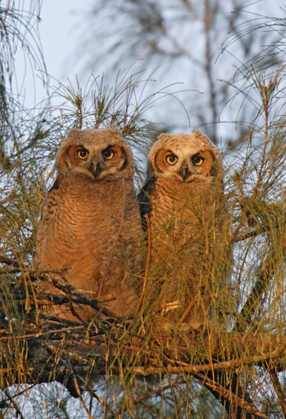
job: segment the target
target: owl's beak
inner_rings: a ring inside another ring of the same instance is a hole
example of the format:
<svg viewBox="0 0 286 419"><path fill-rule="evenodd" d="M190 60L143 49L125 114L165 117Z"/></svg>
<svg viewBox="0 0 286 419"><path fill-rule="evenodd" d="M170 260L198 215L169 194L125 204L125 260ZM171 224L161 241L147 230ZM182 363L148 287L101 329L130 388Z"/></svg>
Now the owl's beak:
<svg viewBox="0 0 286 419"><path fill-rule="evenodd" d="M182 164L181 168L179 172L179 175L182 177L183 181L186 181L192 173L190 170L188 163L185 160Z"/></svg>
<svg viewBox="0 0 286 419"><path fill-rule="evenodd" d="M100 163L103 163L97 160L99 159L94 159L91 164L90 171L96 179L97 178L100 176L100 175L103 169L102 164Z"/></svg>

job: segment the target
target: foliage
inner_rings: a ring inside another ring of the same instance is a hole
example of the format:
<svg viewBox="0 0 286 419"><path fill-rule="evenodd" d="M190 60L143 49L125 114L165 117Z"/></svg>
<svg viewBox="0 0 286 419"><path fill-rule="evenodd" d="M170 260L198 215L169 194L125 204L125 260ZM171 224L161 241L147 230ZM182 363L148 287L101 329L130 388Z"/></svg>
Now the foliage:
<svg viewBox="0 0 286 419"><path fill-rule="evenodd" d="M53 177L52 162L61 139L69 129L115 125L121 129L133 148L137 163L137 185L142 184L143 163L157 128L144 117L144 112L160 98L172 95L172 86L145 97L146 85L152 82L152 75L145 80L142 73L120 73L112 88L103 79L92 76L85 89L76 84L49 86L52 96L62 97L62 104L52 107L52 97L37 111L30 112L11 95L13 70L7 78L3 64L0 68L1 82L0 182L1 196L0 223L1 250L0 261L1 312L0 323L0 351L1 413L3 417L84 417L148 418L153 417L239 417L281 417L286 414L283 383L286 356L285 345L285 163L285 128L284 105L285 68L284 37L280 39L238 70L231 83L254 107L255 116L244 132L225 154L225 206L232 219L231 237L225 236L226 246L233 250L233 267L226 286L222 289L216 269L208 274L211 303L216 310L217 321L212 321L201 331L175 329L170 331L160 330L154 321L155 302L144 298L133 318L123 320L104 311L104 300L88 297L64 282L53 272L35 273L30 267L35 245L35 234L41 202ZM14 8L0 8L1 27L5 32L7 47L1 49L2 63L13 59L12 39L10 34L16 21L25 28L14 33L23 44L22 30L33 34L33 14L17 14ZM99 312L88 324L60 319L44 314L41 307L50 303L61 305L68 303L76 310L78 304L92 307ZM37 279L51 282L62 291L57 296L39 295L35 285ZM254 29L266 26L277 30L285 26L285 20L266 21ZM149 272L147 263L145 275L147 283L161 278L162 272ZM226 263L226 254L218 254L220 264ZM63 384L77 400L71 398ZM48 384L56 379L58 383Z"/></svg>

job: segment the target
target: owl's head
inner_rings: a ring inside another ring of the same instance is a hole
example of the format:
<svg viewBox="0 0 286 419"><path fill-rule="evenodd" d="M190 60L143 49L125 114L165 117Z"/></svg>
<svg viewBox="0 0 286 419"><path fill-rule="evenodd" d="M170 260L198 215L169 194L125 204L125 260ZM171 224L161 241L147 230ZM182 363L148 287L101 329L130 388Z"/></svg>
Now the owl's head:
<svg viewBox="0 0 286 419"><path fill-rule="evenodd" d="M81 130L77 129L70 131L67 137L60 146L56 159L55 167L59 175L78 175L96 181L106 181L118 179L125 177L131 177L133 173L133 160L131 150L121 135L119 130L111 126L110 128Z"/></svg>
<svg viewBox="0 0 286 419"><path fill-rule="evenodd" d="M191 135L187 134L161 134L158 139L154 144L150 152L149 157L148 177L164 177L171 181L176 181L189 183L195 181L202 181L215 176L222 177L222 163L220 155L217 149L205 135L196 130Z"/></svg>

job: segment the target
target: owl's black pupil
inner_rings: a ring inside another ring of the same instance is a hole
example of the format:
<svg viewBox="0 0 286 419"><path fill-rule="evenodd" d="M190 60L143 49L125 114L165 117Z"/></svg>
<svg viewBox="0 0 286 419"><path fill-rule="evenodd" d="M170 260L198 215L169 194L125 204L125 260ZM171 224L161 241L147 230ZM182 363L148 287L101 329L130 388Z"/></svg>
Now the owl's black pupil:
<svg viewBox="0 0 286 419"><path fill-rule="evenodd" d="M169 156L169 161L171 162L175 162L176 161L176 157L174 156Z"/></svg>
<svg viewBox="0 0 286 419"><path fill-rule="evenodd" d="M105 150L104 153L104 157L108 158L111 157L112 153L112 151L110 150Z"/></svg>
<svg viewBox="0 0 286 419"><path fill-rule="evenodd" d="M193 159L194 163L200 163L202 161L202 157L198 156L194 156Z"/></svg>
<svg viewBox="0 0 286 419"><path fill-rule="evenodd" d="M87 151L83 149L82 151L81 149L79 153L82 158L86 157L87 153Z"/></svg>

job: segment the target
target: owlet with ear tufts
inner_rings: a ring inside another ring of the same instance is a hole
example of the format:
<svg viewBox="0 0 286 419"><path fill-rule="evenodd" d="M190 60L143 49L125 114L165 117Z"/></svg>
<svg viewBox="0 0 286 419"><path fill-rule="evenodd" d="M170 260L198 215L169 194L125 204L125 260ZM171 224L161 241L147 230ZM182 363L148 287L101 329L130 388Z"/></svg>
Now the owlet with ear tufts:
<svg viewBox="0 0 286 419"><path fill-rule="evenodd" d="M60 146L56 159L55 167L57 171L56 181L48 193L43 203L37 235L36 254L34 261L34 268L44 270L59 270L66 269L66 276L68 283L75 287L92 292L89 296L97 297L112 294L116 299L104 305L118 315L127 316L134 308L141 288L140 275L143 263L144 247L142 253L142 232L141 219L133 185L133 162L131 150L117 129L112 128L104 129L72 130ZM81 319L87 319L90 314L87 308L83 306L76 311ZM55 293L55 288L47 289L48 285L43 285L45 291ZM75 319L70 314L61 315ZM59 313L57 308L54 313Z"/></svg>
<svg viewBox="0 0 286 419"><path fill-rule="evenodd" d="M228 242L230 230L230 220L225 210L225 202L222 178L223 174L222 163L218 150L205 135L195 130L191 135L183 134L162 134L154 144L149 155L147 180L138 197L144 224L151 230L151 257L150 274L152 278L149 294L154 301L155 312L166 321L163 326L169 328L168 323L179 326L186 324L194 328L198 328L207 323L212 317L212 306L217 305L226 280L226 272L231 264L231 252Z"/></svg>

